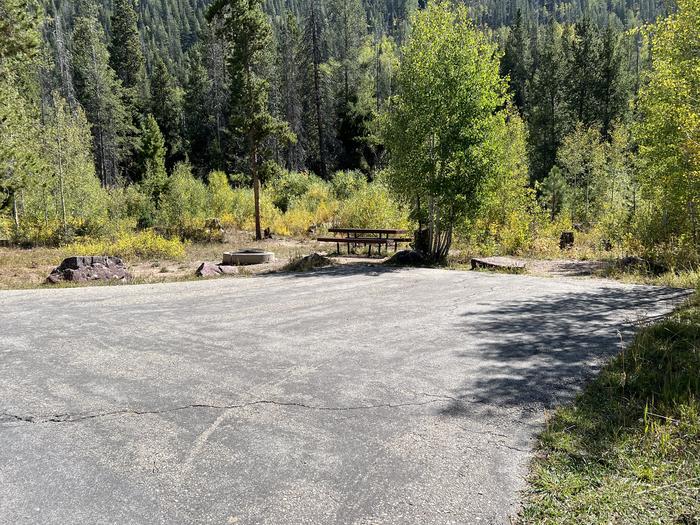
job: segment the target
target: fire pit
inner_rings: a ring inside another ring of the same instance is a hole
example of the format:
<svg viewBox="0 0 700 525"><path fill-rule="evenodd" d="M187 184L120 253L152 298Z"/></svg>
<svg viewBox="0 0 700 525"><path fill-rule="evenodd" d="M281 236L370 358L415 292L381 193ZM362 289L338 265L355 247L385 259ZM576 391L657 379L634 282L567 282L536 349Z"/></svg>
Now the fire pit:
<svg viewBox="0 0 700 525"><path fill-rule="evenodd" d="M265 251L261 249L246 249L234 252L225 252L223 255L223 265L246 265L266 263L274 261L274 253Z"/></svg>

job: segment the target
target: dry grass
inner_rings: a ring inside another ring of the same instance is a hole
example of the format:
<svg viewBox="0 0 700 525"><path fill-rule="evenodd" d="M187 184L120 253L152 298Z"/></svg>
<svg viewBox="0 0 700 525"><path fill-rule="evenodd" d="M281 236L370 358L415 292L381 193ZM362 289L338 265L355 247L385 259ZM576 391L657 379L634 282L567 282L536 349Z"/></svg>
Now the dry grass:
<svg viewBox="0 0 700 525"><path fill-rule="evenodd" d="M241 275L277 270L292 260L316 251L320 251L329 247L310 240L289 238L271 239L256 242L250 233L238 231L228 231L224 243L194 243L187 245L184 259L150 259L136 258L124 259L133 278L128 282L132 284L169 282L195 279L194 271L203 262L221 262L223 252L247 248L261 248L276 253L276 262L243 269ZM0 289L24 289L45 286L45 279L53 269L60 264L63 259L74 254L68 252L65 247L24 249L14 248L0 248Z"/></svg>

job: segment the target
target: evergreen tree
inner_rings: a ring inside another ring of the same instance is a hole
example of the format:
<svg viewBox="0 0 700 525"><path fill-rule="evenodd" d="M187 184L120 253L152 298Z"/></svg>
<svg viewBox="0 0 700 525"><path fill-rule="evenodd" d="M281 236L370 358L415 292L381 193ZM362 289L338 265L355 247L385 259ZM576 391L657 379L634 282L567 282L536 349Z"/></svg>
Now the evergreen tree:
<svg viewBox="0 0 700 525"><path fill-rule="evenodd" d="M167 150L166 163L170 167L183 157L184 150L183 143L183 99L182 92L162 58L158 56L151 79L151 112L155 119L165 138Z"/></svg>
<svg viewBox="0 0 700 525"><path fill-rule="evenodd" d="M532 72L532 59L530 51L530 38L520 8L516 15L515 21L511 28L506 42L504 54L501 63L501 71L503 75L509 75L509 80L510 90L513 94L513 99L517 107L522 110L525 108L527 97L527 90Z"/></svg>
<svg viewBox="0 0 700 525"><path fill-rule="evenodd" d="M303 39L306 44L304 51L306 70L306 85L304 90L307 95L304 113L310 117L305 128L309 134L313 133L315 141L314 146L307 149L310 154L308 161L323 179L328 179L329 153L328 149L331 132L327 116L334 113L328 111L328 87L327 70L324 66L326 51L326 44L322 21L316 0L311 0L306 20Z"/></svg>
<svg viewBox="0 0 700 525"><path fill-rule="evenodd" d="M551 21L545 29L545 35L539 39L540 47L538 54L538 67L534 74L532 85L528 118L529 130L529 144L531 163L531 175L534 181L542 180L550 171L555 162L558 148L563 138L571 127L570 109L567 103L566 86L567 65L562 44L561 29L557 22Z"/></svg>
<svg viewBox="0 0 700 525"><path fill-rule="evenodd" d="M125 89L130 91L131 96L141 108L145 107L147 96L145 61L141 45L137 24L137 14L133 5L133 0L114 0L111 19L110 65L117 75Z"/></svg>
<svg viewBox="0 0 700 525"><path fill-rule="evenodd" d="M360 0L331 0L329 4L329 30L331 37L331 53L339 65L338 70L340 74L339 91L341 106L349 107L352 101L357 72L359 51L362 39L367 34L366 25L366 17Z"/></svg>
<svg viewBox="0 0 700 525"><path fill-rule="evenodd" d="M39 20L35 7L23 0L0 0L0 63L19 58L30 58L36 55L39 49L39 34L38 30Z"/></svg>
<svg viewBox="0 0 700 525"><path fill-rule="evenodd" d="M149 114L142 125L141 134L142 138L140 152L140 161L142 169L142 177L141 186L143 191L149 198L154 208L157 208L162 194L165 190L167 185L167 174L165 164L165 142L157 123L154 117Z"/></svg>
<svg viewBox="0 0 700 525"><path fill-rule="evenodd" d="M128 115L123 105L124 97L121 84L114 71L109 65L109 57L104 41L103 30L94 16L81 16L76 19L71 41L76 94L92 126L92 131L97 172L103 185L112 185L116 183L125 154L132 145L128 143L127 138L131 131Z"/></svg>
<svg viewBox="0 0 700 525"><path fill-rule="evenodd" d="M184 112L184 134L188 156L197 173L201 178L212 169L209 159L209 146L214 140L213 118L209 96L211 89L211 82L203 60L202 53L203 46L197 45L188 51L187 64L187 74L184 89L185 89L183 106Z"/></svg>
<svg viewBox="0 0 700 525"><path fill-rule="evenodd" d="M208 98L208 107L212 115L213 139L208 148L209 166L222 171L227 163L227 156L229 152L227 126L228 128L228 114L230 95L230 81L228 77L226 62L226 56L228 45L218 33L217 24L214 20L213 30L206 35L205 44L205 63L210 83L210 88Z"/></svg>
<svg viewBox="0 0 700 525"><path fill-rule="evenodd" d="M568 99L575 114L576 120L587 126L594 125L600 113L595 89L600 85L600 41L598 30L589 18L585 17L582 21L575 24L573 39L571 43L567 84L568 84Z"/></svg>
<svg viewBox="0 0 700 525"><path fill-rule="evenodd" d="M625 115L630 94L630 79L628 66L621 35L610 22L603 33L602 45L599 66L599 81L596 87L596 95L599 106L599 120L603 137L607 140L610 139L613 123Z"/></svg>
<svg viewBox="0 0 700 525"><path fill-rule="evenodd" d="M269 153L265 151L265 144L270 137L292 137L286 124L271 115L269 105L269 81L263 75L268 70L273 58L270 56L271 28L267 16L262 9L260 0L217 0L212 5L208 14L210 19L216 18L221 21L221 34L231 47L227 62L231 87L231 115L229 123L231 133L240 139L245 143L244 151L248 161L248 168L253 182L255 206L255 218L256 240L262 239L262 231L260 221L260 168Z"/></svg>
<svg viewBox="0 0 700 525"><path fill-rule="evenodd" d="M277 41L278 51L278 107L277 111L281 118L287 122L291 131L299 138L296 142L284 144L282 156L285 168L289 170L302 170L305 166L305 159L303 118L302 93L303 70L301 66L300 54L303 53L301 32L296 17L289 11L285 19L279 28Z"/></svg>

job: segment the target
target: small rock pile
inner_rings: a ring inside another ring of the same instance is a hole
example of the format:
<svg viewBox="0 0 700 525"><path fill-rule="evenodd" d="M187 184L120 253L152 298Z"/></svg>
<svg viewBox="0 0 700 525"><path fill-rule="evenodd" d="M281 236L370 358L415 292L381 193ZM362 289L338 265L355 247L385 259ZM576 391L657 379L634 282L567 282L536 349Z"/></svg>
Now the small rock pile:
<svg viewBox="0 0 700 525"><path fill-rule="evenodd" d="M64 259L61 264L51 272L47 279L47 283L56 284L62 282L84 282L98 280L121 280L129 278L130 276L122 260L117 257L101 256L78 256Z"/></svg>

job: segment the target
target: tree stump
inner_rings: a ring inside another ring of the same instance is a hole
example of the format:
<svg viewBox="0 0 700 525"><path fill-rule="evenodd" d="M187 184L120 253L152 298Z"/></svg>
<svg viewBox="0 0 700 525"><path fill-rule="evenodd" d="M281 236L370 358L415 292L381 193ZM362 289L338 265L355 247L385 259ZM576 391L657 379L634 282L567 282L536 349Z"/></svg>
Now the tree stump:
<svg viewBox="0 0 700 525"><path fill-rule="evenodd" d="M426 254L430 253L430 239L429 230L426 228L422 228L414 231L414 246L416 251Z"/></svg>
<svg viewBox="0 0 700 525"><path fill-rule="evenodd" d="M560 236L560 250L568 249L574 246L574 231L563 231Z"/></svg>

